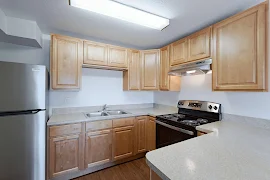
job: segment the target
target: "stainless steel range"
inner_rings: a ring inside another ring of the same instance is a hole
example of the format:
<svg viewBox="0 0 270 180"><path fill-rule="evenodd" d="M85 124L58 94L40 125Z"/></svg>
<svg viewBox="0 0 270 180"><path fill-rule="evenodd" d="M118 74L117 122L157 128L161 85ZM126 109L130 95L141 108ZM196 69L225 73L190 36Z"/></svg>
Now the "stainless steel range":
<svg viewBox="0 0 270 180"><path fill-rule="evenodd" d="M204 124L211 123L216 121L220 121L222 117L221 110L221 104L210 102L203 101L185 100L180 100L178 103L178 113L174 114L169 114L165 115L157 116L156 123L156 147L158 148L162 147L182 141L192 138L197 136L197 132L196 127Z"/></svg>

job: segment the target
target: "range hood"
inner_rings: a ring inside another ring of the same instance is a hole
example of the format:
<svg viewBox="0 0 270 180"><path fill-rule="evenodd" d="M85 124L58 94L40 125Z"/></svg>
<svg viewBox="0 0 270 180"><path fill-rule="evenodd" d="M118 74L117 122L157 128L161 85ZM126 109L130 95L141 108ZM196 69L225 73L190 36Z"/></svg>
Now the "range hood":
<svg viewBox="0 0 270 180"><path fill-rule="evenodd" d="M171 68L168 74L172 76L189 76L194 75L207 74L212 72L211 68L212 60L213 59L204 59L204 60L193 62L188 63L177 66Z"/></svg>

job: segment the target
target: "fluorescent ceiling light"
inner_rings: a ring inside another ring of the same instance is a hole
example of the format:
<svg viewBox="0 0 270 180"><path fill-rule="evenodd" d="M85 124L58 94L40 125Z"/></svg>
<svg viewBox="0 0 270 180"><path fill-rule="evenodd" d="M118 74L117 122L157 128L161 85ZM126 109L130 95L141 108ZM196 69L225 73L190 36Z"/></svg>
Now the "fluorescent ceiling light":
<svg viewBox="0 0 270 180"><path fill-rule="evenodd" d="M168 19L151 14L131 7L122 4L109 0L70 0L70 5L75 7L80 8L91 11L97 13L112 17L144 26L155 29L159 30L163 29L169 25L169 19Z"/></svg>
<svg viewBox="0 0 270 180"><path fill-rule="evenodd" d="M195 73L196 71L197 70L192 70L190 71L186 71L186 73L191 74Z"/></svg>

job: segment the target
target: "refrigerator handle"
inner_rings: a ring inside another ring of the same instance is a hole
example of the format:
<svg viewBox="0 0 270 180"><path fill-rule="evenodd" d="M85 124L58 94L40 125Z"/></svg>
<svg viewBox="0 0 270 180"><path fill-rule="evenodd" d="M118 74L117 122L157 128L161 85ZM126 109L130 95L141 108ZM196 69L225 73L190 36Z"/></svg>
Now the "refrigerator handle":
<svg viewBox="0 0 270 180"><path fill-rule="evenodd" d="M37 109L33 110L21 111L7 112L0 112L0 116L8 116L23 115L32 114L36 114L41 111L43 111L46 109Z"/></svg>

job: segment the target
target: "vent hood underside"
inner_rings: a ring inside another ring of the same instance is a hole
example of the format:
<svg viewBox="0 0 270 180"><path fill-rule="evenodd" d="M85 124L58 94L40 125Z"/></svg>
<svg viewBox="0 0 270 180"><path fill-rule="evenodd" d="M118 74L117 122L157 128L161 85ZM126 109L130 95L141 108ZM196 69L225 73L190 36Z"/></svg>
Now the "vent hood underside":
<svg viewBox="0 0 270 180"><path fill-rule="evenodd" d="M212 72L211 68L212 60L213 59L206 59L208 60L203 60L195 62L188 63L173 67L174 68L171 68L168 74L172 76L189 76L194 75L207 74Z"/></svg>

